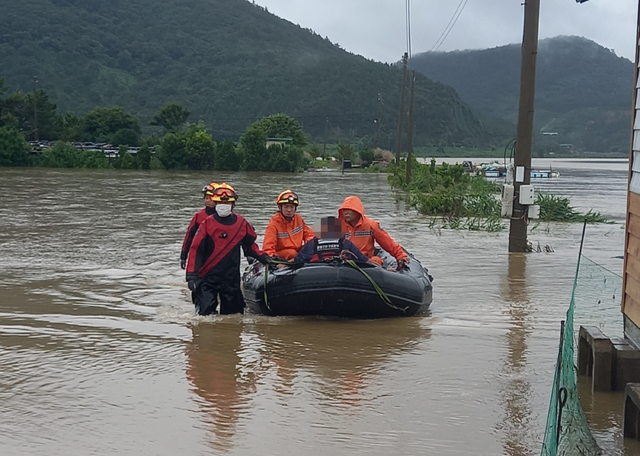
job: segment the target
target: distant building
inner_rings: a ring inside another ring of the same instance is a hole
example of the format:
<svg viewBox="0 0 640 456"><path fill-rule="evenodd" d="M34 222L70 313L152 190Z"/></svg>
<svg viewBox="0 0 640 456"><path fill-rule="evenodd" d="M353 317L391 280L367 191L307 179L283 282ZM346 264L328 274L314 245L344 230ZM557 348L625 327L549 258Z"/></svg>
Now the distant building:
<svg viewBox="0 0 640 456"><path fill-rule="evenodd" d="M276 144L277 145L284 146L288 143L294 140L292 139L294 138L268 138L266 144L267 148L272 145Z"/></svg>

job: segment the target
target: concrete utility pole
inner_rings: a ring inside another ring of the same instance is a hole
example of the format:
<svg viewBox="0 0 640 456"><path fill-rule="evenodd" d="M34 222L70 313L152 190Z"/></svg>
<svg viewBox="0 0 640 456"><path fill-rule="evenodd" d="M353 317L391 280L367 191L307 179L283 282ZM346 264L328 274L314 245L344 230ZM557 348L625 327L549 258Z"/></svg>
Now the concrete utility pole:
<svg viewBox="0 0 640 456"><path fill-rule="evenodd" d="M408 53L405 52L402 59L403 63L403 70L401 88L401 97L399 114L398 123L397 138L396 151L396 155L395 160L397 166L400 162L400 157L402 141L402 126L404 110L404 100L406 88L406 77L408 57Z"/></svg>
<svg viewBox="0 0 640 456"><path fill-rule="evenodd" d="M509 252L526 252L528 247L527 238L527 220L528 206L519 204L520 186L530 184L532 137L533 129L536 63L538 40L539 12L540 0L525 0L524 29L522 48L521 79L517 130L517 137L514 162L515 168L513 212L510 222L509 243Z"/></svg>
<svg viewBox="0 0 640 456"><path fill-rule="evenodd" d="M34 91L34 102L33 100L34 107L33 105L34 111L34 135L35 141L39 141L38 125L37 116L37 90L36 86L37 80L36 76L33 77Z"/></svg>
<svg viewBox="0 0 640 456"><path fill-rule="evenodd" d="M410 95L409 106L407 140L407 148L406 177L406 184L410 184L411 178L412 150L413 128L413 116L414 96L415 70L411 70L410 77Z"/></svg>

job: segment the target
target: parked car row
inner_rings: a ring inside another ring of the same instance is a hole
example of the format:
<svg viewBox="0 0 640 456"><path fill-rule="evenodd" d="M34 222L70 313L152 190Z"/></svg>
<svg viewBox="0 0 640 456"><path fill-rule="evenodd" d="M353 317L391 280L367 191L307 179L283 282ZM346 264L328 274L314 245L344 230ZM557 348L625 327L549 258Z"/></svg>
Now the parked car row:
<svg viewBox="0 0 640 456"><path fill-rule="evenodd" d="M73 142L70 144L78 150L95 151L100 151L104 152L106 156L112 157L116 156L119 150L119 147L107 143L95 142ZM41 141L30 141L32 148L32 152L38 153L51 148L55 145L56 141L51 141L43 140ZM137 154L139 147L128 147L127 152L131 154ZM149 148L151 153L154 153L154 145Z"/></svg>

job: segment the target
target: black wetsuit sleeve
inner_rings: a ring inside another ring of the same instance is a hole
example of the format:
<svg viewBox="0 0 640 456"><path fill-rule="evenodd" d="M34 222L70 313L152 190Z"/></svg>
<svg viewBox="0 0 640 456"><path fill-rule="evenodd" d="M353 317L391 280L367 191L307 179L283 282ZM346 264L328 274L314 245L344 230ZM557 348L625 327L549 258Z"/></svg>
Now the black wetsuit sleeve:
<svg viewBox="0 0 640 456"><path fill-rule="evenodd" d="M316 252L315 246L316 246L315 238L305 244L294 258L294 262L307 262L312 259Z"/></svg>
<svg viewBox="0 0 640 456"><path fill-rule="evenodd" d="M187 259L190 247L194 238L199 227L198 218L197 213L192 219L186 232L181 251L180 258L183 261Z"/></svg>
<svg viewBox="0 0 640 456"><path fill-rule="evenodd" d="M260 249L256 243L257 235L254 229L249 223L245 221L245 227L246 235L241 239L241 244L245 257L251 257L256 259L263 264L268 263L267 255Z"/></svg>

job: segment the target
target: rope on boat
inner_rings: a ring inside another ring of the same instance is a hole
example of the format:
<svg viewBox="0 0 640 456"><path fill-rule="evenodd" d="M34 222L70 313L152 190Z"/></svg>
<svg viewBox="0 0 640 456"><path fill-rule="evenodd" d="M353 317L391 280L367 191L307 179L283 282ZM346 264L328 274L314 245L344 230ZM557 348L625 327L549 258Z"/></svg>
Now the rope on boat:
<svg viewBox="0 0 640 456"><path fill-rule="evenodd" d="M400 307L393 304L390 299L369 274L367 273L351 259L346 259L344 262L361 273L372 285L384 303L394 309L406 312L409 307ZM264 265L264 279L263 292L265 305L270 312L272 311L268 301L267 288L269 268L269 265ZM273 260L272 262L276 264L284 264L290 266L297 263L279 260Z"/></svg>
<svg viewBox="0 0 640 456"><path fill-rule="evenodd" d="M268 274L269 269L268 265L265 265L264 268L265 273L264 276L264 282L263 289L265 305L270 312L272 311L268 302L267 292L267 288Z"/></svg>
<svg viewBox="0 0 640 456"><path fill-rule="evenodd" d="M403 308L398 306L394 305L386 294L378 285L369 274L368 274L359 266L352 260L345 260L345 262L355 269L362 273L369 281L373 286L375 290L381 298L385 304L392 308L405 312L410 307L408 306Z"/></svg>
<svg viewBox="0 0 640 456"><path fill-rule="evenodd" d="M263 293L264 297L265 305L270 312L272 312L271 308L268 301L267 290L268 275L269 269L269 264L264 265L264 278ZM297 263L295 263L283 260L279 260L273 259L271 263L276 264L293 265Z"/></svg>

